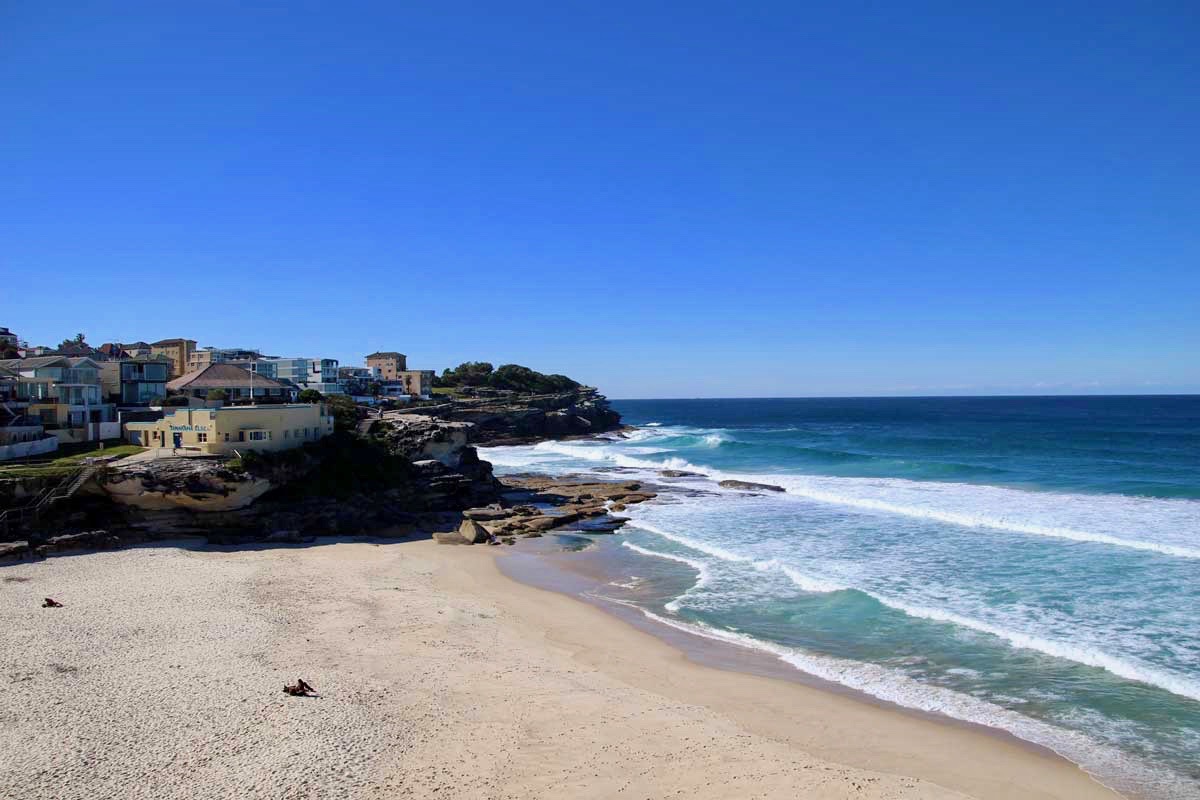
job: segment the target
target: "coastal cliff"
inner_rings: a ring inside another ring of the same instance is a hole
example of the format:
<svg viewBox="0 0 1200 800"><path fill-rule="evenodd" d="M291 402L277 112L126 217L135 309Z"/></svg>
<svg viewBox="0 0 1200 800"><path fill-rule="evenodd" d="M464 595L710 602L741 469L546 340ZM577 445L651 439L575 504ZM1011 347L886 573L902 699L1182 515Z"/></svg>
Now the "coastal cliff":
<svg viewBox="0 0 1200 800"><path fill-rule="evenodd" d="M99 470L84 490L29 529L8 536L18 544L7 551L9 558L73 549L109 547L148 540L192 536L216 543L309 541L320 535L372 534L401 536L454 532L461 525L464 510L498 506L505 488L492 474L491 465L479 457L475 444L523 443L603 432L620 427L620 417L594 388L544 395L495 392L393 411L361 413L355 431L342 431L305 447L274 453L247 453L244 458L184 457L116 461Z"/></svg>
<svg viewBox="0 0 1200 800"><path fill-rule="evenodd" d="M445 420L473 423L471 439L473 444L500 445L528 444L544 440L592 435L619 429L621 425L620 415L610 407L608 400L594 388L582 387L571 391L534 395L492 390L480 390L472 394L465 394L447 403L414 408L411 413L431 416Z"/></svg>

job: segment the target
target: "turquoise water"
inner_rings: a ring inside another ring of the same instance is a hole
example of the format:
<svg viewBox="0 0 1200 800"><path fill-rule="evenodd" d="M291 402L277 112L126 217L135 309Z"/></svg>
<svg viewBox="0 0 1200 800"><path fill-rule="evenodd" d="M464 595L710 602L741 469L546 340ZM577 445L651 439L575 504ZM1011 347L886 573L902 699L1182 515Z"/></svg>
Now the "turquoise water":
<svg viewBox="0 0 1200 800"><path fill-rule="evenodd" d="M631 524L603 544L617 573L611 597L636 604L649 617L703 635L772 654L799 669L896 703L997 727L1061 752L1116 788L1146 798L1200 797L1200 397L1095 397L1091 398L955 398L683 401L626 401L613 404L636 429L623 437L484 450L498 472L585 472L658 481L670 487L657 501L630 508ZM787 493L746 494L716 486L725 477L779 484ZM667 479L658 474L664 468L692 471L698 476Z"/></svg>

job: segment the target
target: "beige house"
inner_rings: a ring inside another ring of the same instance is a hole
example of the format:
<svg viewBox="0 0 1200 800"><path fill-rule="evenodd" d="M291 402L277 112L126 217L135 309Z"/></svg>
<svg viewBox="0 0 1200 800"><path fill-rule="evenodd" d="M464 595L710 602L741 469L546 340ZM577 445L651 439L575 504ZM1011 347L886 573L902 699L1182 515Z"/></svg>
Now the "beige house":
<svg viewBox="0 0 1200 800"><path fill-rule="evenodd" d="M291 449L334 433L334 421L323 404L279 404L242 406L217 408L180 408L154 422L129 422L124 425L126 438L132 443L146 447L196 450L213 455L234 455L248 451L277 451Z"/></svg>
<svg viewBox="0 0 1200 800"><path fill-rule="evenodd" d="M196 348L196 340L178 338L161 340L150 345L151 354L165 356L171 360L172 364L171 377L183 376L188 370L188 366L191 361Z"/></svg>
<svg viewBox="0 0 1200 800"><path fill-rule="evenodd" d="M404 387L404 393L418 397L427 398L432 395L434 370L403 370L398 372L394 380Z"/></svg>
<svg viewBox="0 0 1200 800"><path fill-rule="evenodd" d="M379 378L386 381L396 380L399 373L407 370L406 356L400 352L375 352L365 357L367 369L375 368L379 369Z"/></svg>

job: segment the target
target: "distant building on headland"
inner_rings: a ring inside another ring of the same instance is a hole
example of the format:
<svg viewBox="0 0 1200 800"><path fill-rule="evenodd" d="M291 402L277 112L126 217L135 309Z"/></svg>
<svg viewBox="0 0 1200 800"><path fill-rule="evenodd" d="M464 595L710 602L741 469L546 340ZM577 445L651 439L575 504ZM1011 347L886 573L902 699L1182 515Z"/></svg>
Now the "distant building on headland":
<svg viewBox="0 0 1200 800"><path fill-rule="evenodd" d="M407 369L406 355L393 351L377 352L367 355L365 359L367 368L378 368L381 379L387 381L396 380L399 373Z"/></svg>
<svg viewBox="0 0 1200 800"><path fill-rule="evenodd" d="M258 350L241 348L219 348L208 346L193 351L189 359L188 371L195 371L216 363L247 362L254 362L264 357Z"/></svg>
<svg viewBox="0 0 1200 800"><path fill-rule="evenodd" d="M434 370L404 370L397 373L394 383L400 385L403 389L402 393L413 397L428 398L432 395L434 374Z"/></svg>
<svg viewBox="0 0 1200 800"><path fill-rule="evenodd" d="M171 377L180 377L189 371L189 366L196 348L196 341L182 338L159 340L150 346L151 353L155 355L164 355L172 361Z"/></svg>
<svg viewBox="0 0 1200 800"><path fill-rule="evenodd" d="M210 408L181 408L154 421L129 422L124 425L126 436L130 442L144 447L189 449L215 455L234 455L248 451L275 451L291 449L334 433L334 421L323 404L275 404Z"/></svg>

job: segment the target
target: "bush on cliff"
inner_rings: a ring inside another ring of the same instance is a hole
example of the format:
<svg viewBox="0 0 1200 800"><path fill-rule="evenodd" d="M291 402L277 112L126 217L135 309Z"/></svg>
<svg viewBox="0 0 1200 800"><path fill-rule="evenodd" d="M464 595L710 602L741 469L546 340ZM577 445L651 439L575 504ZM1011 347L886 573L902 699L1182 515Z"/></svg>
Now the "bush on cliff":
<svg viewBox="0 0 1200 800"><path fill-rule="evenodd" d="M439 388L466 387L483 387L527 393L542 394L571 391L579 388L581 384L562 374L544 374L521 365L506 364L494 369L489 362L466 362L453 369L446 369L440 378L435 379L435 385Z"/></svg>
<svg viewBox="0 0 1200 800"><path fill-rule="evenodd" d="M304 389L297 394L297 401L300 403L312 404L321 402L324 396L318 391L314 389Z"/></svg>
<svg viewBox="0 0 1200 800"><path fill-rule="evenodd" d="M465 362L453 369L445 369L441 377L435 377L435 386L439 388L469 386L486 386L494 368L490 362Z"/></svg>

